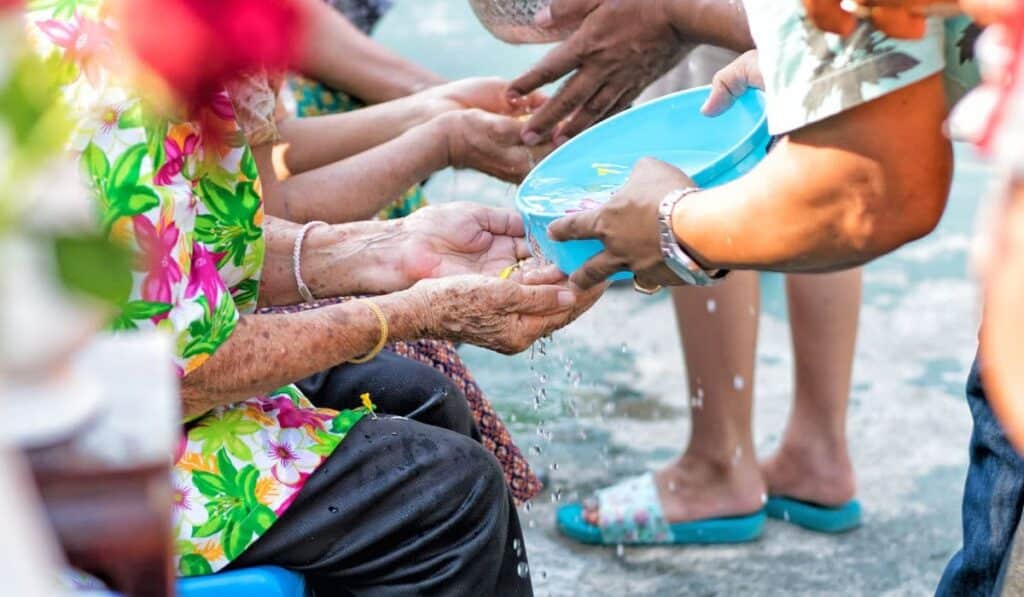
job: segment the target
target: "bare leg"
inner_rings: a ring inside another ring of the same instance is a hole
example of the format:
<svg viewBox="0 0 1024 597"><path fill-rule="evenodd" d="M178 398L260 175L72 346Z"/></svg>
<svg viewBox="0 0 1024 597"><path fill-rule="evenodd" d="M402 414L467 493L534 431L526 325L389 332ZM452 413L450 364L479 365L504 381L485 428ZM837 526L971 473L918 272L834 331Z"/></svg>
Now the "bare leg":
<svg viewBox="0 0 1024 597"><path fill-rule="evenodd" d="M862 272L858 269L826 275L787 275L789 310L795 358L795 381L794 404L781 445L774 455L763 462L762 469L770 493L831 506L841 505L853 497L856 490L854 473L849 455L846 436L846 418L862 290Z"/></svg>
<svg viewBox="0 0 1024 597"><path fill-rule="evenodd" d="M752 386L759 305L758 275L750 272L736 272L720 285L710 289L686 288L673 291L679 329L684 345L692 408L692 431L688 447L679 459L657 473L660 499L666 519L672 523L716 517L748 514L761 508L765 490L754 451L751 428ZM593 524L597 524L597 513L591 510L584 515Z"/></svg>

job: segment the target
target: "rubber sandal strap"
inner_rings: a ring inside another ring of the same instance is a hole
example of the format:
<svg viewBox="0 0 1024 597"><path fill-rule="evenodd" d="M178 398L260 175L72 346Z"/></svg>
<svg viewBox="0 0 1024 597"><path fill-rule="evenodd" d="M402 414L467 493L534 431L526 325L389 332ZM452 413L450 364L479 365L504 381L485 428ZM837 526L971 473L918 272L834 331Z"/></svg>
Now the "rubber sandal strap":
<svg viewBox="0 0 1024 597"><path fill-rule="evenodd" d="M625 480L615 485L597 492L600 516L599 526L603 543L611 545L618 544L673 544L673 536L670 526L665 519L658 496L657 487L653 472L641 476Z"/></svg>

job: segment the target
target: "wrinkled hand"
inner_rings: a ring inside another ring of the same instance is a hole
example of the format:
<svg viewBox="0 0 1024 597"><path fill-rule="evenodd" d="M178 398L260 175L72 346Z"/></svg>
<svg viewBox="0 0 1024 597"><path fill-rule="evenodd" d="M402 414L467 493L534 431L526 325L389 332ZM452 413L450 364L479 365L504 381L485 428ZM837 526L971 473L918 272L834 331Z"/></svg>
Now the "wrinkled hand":
<svg viewBox="0 0 1024 597"><path fill-rule="evenodd" d="M567 286L549 285L527 286L514 281L482 276L458 276L420 282L407 292L421 301L421 310L426 321L423 329L438 339L469 343L506 354L522 352L537 340L570 323L577 314L578 293Z"/></svg>
<svg viewBox="0 0 1024 597"><path fill-rule="evenodd" d="M403 235L400 267L411 284L422 279L468 274L497 275L505 269L530 255L522 219L514 210L496 208L465 202L456 202L426 207L399 221Z"/></svg>
<svg viewBox="0 0 1024 597"><path fill-rule="evenodd" d="M512 103L508 96L508 82L503 79L495 77L473 77L444 84L421 91L418 95L425 100L439 100L448 104L447 109L452 110L475 108L496 114L521 115L540 107L547 99L543 93L535 92Z"/></svg>
<svg viewBox="0 0 1024 597"><path fill-rule="evenodd" d="M627 182L608 203L599 208L571 215L555 221L549 228L551 238L558 241L585 239L598 239L604 243L605 250L587 261L571 278L572 282L584 289L592 288L616 273L625 270L633 271L639 284L645 287L681 285L681 280L664 264L659 237L658 214L660 203L669 192L694 186L693 181L679 169L658 160L646 158L637 163Z"/></svg>
<svg viewBox="0 0 1024 597"><path fill-rule="evenodd" d="M926 30L926 18L931 15L949 15L959 10L956 0L854 0L863 8L863 18L870 18L874 26L891 37L913 39L922 37ZM845 36L851 34L857 26L858 17L841 6L840 0L803 0L807 15L820 29Z"/></svg>
<svg viewBox="0 0 1024 597"><path fill-rule="evenodd" d="M458 169L465 168L474 169L511 183L519 183L552 148L548 145L526 147L521 138L523 122L513 117L494 114L477 109L455 111L441 115L432 122L439 127L447 142L450 166Z"/></svg>
<svg viewBox="0 0 1024 597"><path fill-rule="evenodd" d="M736 99L751 87L764 90L763 76L758 63L758 53L755 49L743 54L717 73L712 80L712 88L708 98L701 109L703 114L711 117L720 115L730 108Z"/></svg>
<svg viewBox="0 0 1024 597"><path fill-rule="evenodd" d="M553 0L549 11L542 11L538 16L538 25L558 29L579 27L569 39L558 46L529 71L510 84L509 93L513 99L523 96L575 70L574 74L555 96L536 112L529 122L523 137L527 144L534 145L554 138L557 144L578 134L596 122L628 107L646 87L679 61L683 45L661 2L654 0ZM568 118L557 131L556 125Z"/></svg>

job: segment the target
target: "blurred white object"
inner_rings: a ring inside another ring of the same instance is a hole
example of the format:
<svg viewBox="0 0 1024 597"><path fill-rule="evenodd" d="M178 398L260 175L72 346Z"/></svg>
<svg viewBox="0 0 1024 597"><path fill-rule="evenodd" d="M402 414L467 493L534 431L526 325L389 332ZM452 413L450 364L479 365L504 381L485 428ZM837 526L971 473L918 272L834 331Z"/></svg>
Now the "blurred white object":
<svg viewBox="0 0 1024 597"><path fill-rule="evenodd" d="M130 467L170 462L179 439L181 415L178 378L173 365L173 344L171 335L158 331L99 335L73 358L73 369L78 377L89 380L97 387L102 399L98 412L83 433L77 434L72 444L76 452L112 466Z"/></svg>
<svg viewBox="0 0 1024 597"><path fill-rule="evenodd" d="M565 39L572 32L567 30L543 29L535 25L535 17L538 12L550 5L551 0L470 0L470 4L477 17L489 32L499 39L512 44L539 43L548 43Z"/></svg>
<svg viewBox="0 0 1024 597"><path fill-rule="evenodd" d="M0 437L0 510L5 513L4 529L0 536L0 581L4 595L19 596L48 597L60 593L57 581L59 568L63 559L40 510L34 483L20 454Z"/></svg>

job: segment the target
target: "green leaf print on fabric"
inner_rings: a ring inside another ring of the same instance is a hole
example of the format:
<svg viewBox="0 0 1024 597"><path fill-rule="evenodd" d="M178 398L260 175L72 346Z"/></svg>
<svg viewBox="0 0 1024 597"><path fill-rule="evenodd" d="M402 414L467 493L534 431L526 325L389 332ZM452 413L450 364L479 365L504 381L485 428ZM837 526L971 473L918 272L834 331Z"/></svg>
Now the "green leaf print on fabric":
<svg viewBox="0 0 1024 597"><path fill-rule="evenodd" d="M27 7L32 11L50 11L55 18L71 18L82 8L93 7L97 6L99 0L30 0Z"/></svg>
<svg viewBox="0 0 1024 597"><path fill-rule="evenodd" d="M232 291L232 297L239 311L244 312L248 312L256 307L260 285L260 280L250 278L237 285Z"/></svg>
<svg viewBox="0 0 1024 597"><path fill-rule="evenodd" d="M112 325L114 330L135 330L139 328L134 321L148 320L154 317L170 312L173 307L171 304L138 300L126 302L122 306L120 315L115 319Z"/></svg>
<svg viewBox="0 0 1024 597"><path fill-rule="evenodd" d="M212 247L215 252L224 254L218 268L230 262L237 266L243 266L248 246L262 237L262 228L255 222L261 206L261 199L251 182L238 183L233 191L207 180L201 180L198 189L200 198L211 213L197 217L195 225L195 235L197 240Z"/></svg>
<svg viewBox="0 0 1024 597"><path fill-rule="evenodd" d="M94 186L101 203L101 221L104 233L109 233L113 225L123 217L140 215L160 205L160 198L152 188L138 183L143 162L147 155L147 145L140 143L125 150L111 166L105 154L91 142L82 153L82 164Z"/></svg>
<svg viewBox="0 0 1024 597"><path fill-rule="evenodd" d="M337 448L344 437L343 435L337 435L321 430L316 430L316 444L310 448L310 451L322 457L329 457Z"/></svg>
<svg viewBox="0 0 1024 597"><path fill-rule="evenodd" d="M256 163L250 147L247 145L246 147L240 163L240 168L243 175L250 181L256 181L259 176Z"/></svg>
<svg viewBox="0 0 1024 597"><path fill-rule="evenodd" d="M238 471L223 447L217 452L218 474L200 471L193 472L193 484L205 496L211 500L205 505L209 516L208 522L192 531L192 536L198 538L210 537L218 533L227 559L235 559L247 548L254 538L265 532L278 519L273 511L259 502L255 492L260 473L251 463Z"/></svg>
<svg viewBox="0 0 1024 597"><path fill-rule="evenodd" d="M200 576L213 574L213 570L210 564L205 558L198 554L190 554L181 557L178 567L178 571L181 576Z"/></svg>
<svg viewBox="0 0 1024 597"><path fill-rule="evenodd" d="M338 434L347 434L352 428L357 423L365 416L366 412L362 409L350 410L341 411L332 421L331 432Z"/></svg>
<svg viewBox="0 0 1024 597"><path fill-rule="evenodd" d="M227 411L211 413L202 418L197 426L188 432L189 440L202 443L202 453L208 456L224 448L232 455L239 459L248 461L254 458L250 449L239 437L249 435L260 432L261 426L254 421L245 419L243 411L233 409ZM209 495L200 488L198 489L205 495ZM193 475L208 473L197 472Z"/></svg>
<svg viewBox="0 0 1024 597"><path fill-rule="evenodd" d="M235 303L227 293L222 293L216 310L211 314L206 296L200 296L195 302L202 307L203 315L200 319L194 320L189 326L189 339L181 353L185 359L204 354L212 354L232 335L238 320L238 312L235 307Z"/></svg>

